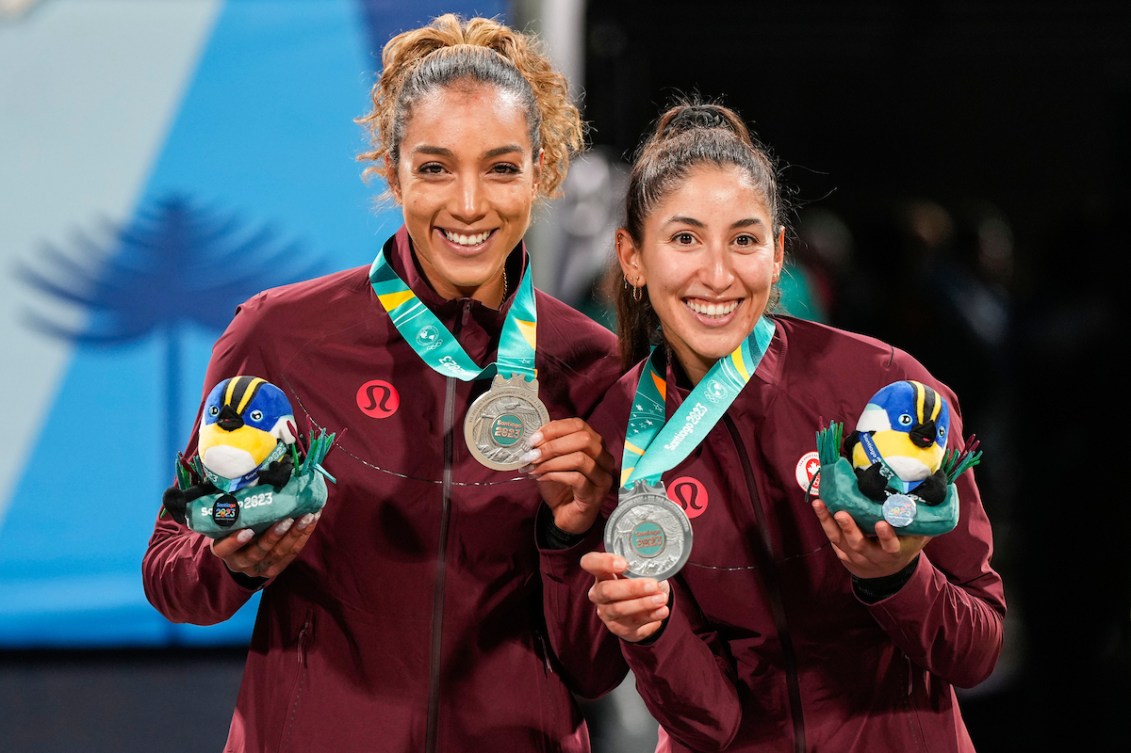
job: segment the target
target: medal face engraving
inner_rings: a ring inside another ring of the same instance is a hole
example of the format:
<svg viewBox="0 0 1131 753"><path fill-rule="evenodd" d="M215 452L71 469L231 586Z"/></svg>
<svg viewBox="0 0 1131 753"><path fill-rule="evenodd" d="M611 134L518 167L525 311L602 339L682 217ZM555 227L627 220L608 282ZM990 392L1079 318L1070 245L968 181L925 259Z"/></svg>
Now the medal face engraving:
<svg viewBox="0 0 1131 753"><path fill-rule="evenodd" d="M692 544L692 531L690 523L682 508L668 498L662 484L649 484L638 481L631 490L622 490L619 502L605 525L604 538L606 551L618 554L628 561L628 577L651 577L662 580L672 577L683 567L689 556Z"/></svg>
<svg viewBox="0 0 1131 753"><path fill-rule="evenodd" d="M537 379L528 381L519 375L506 379L496 374L489 390L474 401L467 414L464 425L465 439L471 453L484 466L497 470L516 470L525 464L519 459L530 449L530 437L549 420L548 410L538 397Z"/></svg>
<svg viewBox="0 0 1131 753"><path fill-rule="evenodd" d="M882 506L883 518L895 528L905 527L914 521L916 513L916 502L911 496L900 494L891 494L885 501Z"/></svg>

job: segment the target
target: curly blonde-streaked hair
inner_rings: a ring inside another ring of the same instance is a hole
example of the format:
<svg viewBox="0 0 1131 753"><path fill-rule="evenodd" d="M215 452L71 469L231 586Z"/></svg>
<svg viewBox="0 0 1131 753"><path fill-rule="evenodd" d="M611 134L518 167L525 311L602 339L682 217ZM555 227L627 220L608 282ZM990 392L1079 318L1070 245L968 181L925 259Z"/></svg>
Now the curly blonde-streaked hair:
<svg viewBox="0 0 1131 753"><path fill-rule="evenodd" d="M429 25L398 34L383 47L381 75L371 90L373 110L356 121L368 129L373 149L359 154L357 160L373 163L364 170L363 176L380 175L391 185L400 159L400 145L413 104L437 89L468 80L490 84L515 96L525 110L535 161L540 149L544 152L538 191L543 198L557 197L572 157L584 147L584 130L577 107L572 103L567 82L542 51L540 41L531 34L516 31L493 19L477 17L465 20L453 13L436 17Z"/></svg>

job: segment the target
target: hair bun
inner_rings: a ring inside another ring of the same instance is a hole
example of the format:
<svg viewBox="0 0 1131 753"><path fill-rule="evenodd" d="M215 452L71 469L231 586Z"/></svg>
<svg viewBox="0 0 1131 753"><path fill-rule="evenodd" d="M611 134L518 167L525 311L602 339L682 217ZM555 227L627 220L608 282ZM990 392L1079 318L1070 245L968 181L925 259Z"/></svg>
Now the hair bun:
<svg viewBox="0 0 1131 753"><path fill-rule="evenodd" d="M701 129L718 128L734 131L733 125L718 106L709 104L686 104L679 107L667 123L663 135L669 137L682 132Z"/></svg>

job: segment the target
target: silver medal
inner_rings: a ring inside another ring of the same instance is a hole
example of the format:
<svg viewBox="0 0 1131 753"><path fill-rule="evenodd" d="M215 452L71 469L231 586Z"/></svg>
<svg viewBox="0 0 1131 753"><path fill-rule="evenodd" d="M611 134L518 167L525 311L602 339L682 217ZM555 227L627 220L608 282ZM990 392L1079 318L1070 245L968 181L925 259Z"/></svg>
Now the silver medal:
<svg viewBox="0 0 1131 753"><path fill-rule="evenodd" d="M915 520L917 506L913 497L902 494L890 494L882 505L883 518L895 528L905 527Z"/></svg>
<svg viewBox="0 0 1131 753"><path fill-rule="evenodd" d="M689 519L682 508L668 498L662 483L652 484L639 481L629 490L622 490L619 502L605 525L604 538L606 551L622 556L629 562L626 574L630 577L650 577L662 580L675 576L687 561L692 547L692 531Z"/></svg>
<svg viewBox="0 0 1131 753"><path fill-rule="evenodd" d="M519 459L531 449L530 437L549 421L548 411L538 397L538 384L536 379L527 381L521 374L506 378L496 374L489 389L472 403L464 422L465 440L473 456L484 466L497 470L514 470L526 465Z"/></svg>

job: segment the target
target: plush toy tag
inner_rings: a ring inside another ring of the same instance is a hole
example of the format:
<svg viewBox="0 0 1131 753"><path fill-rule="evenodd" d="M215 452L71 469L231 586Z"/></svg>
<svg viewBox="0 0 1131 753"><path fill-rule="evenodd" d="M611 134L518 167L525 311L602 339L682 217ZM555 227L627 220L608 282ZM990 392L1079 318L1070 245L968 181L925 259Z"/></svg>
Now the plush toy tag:
<svg viewBox="0 0 1131 753"><path fill-rule="evenodd" d="M277 490L272 485L262 484L243 488L230 493L223 492L199 497L188 503L185 513L187 527L212 538L224 537L238 530L249 528L258 534L283 518L294 518L319 511L325 504L328 494L325 479L321 473L311 472L292 476L286 485Z"/></svg>

